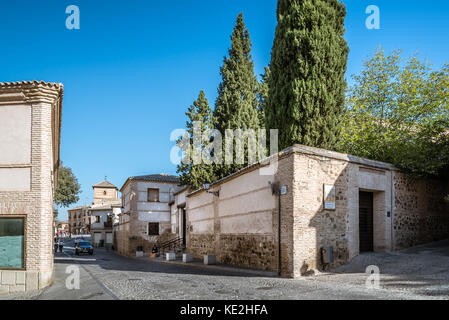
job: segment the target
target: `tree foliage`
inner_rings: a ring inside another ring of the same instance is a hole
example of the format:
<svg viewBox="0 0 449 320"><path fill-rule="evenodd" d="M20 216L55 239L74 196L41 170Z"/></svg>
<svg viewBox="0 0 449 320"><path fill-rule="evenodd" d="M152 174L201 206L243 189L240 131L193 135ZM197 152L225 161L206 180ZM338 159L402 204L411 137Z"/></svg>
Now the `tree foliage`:
<svg viewBox="0 0 449 320"><path fill-rule="evenodd" d="M196 121L199 125L198 129L200 133L208 132L206 131L213 129L212 111L204 92L200 91L197 101L195 100L186 113L188 120L186 121L187 133L185 140L190 142L189 151L190 160L191 161L179 164L177 170L180 176L181 184L190 186L194 189L200 188L205 181L212 182L216 180L214 174L214 165L201 162L200 164L195 164L192 158L195 150L199 151L201 157L205 149L204 142L193 138L194 132L194 124Z"/></svg>
<svg viewBox="0 0 449 320"><path fill-rule="evenodd" d="M438 176L443 168L449 164L449 103L449 65L444 65L441 70L432 70L430 64L420 60L418 56L413 56L402 61L400 50L387 55L380 47L372 58L366 61L360 74L353 76L354 82L348 93L346 111L344 115L344 122L341 138L338 149L344 152L368 158L392 163L399 168L419 177L426 176Z"/></svg>
<svg viewBox="0 0 449 320"><path fill-rule="evenodd" d="M248 29L245 26L243 19L243 13L238 15L234 29L231 38L231 47L228 52L229 56L224 58L223 65L220 69L222 80L218 89L218 96L215 104L214 115L214 123L215 127L224 136L226 129L241 129L244 131L250 129L258 129L260 126L260 121L258 93L259 84L254 73L254 66L251 54L251 50L252 46ZM219 165L215 166L215 175L219 178L226 176L236 171L248 163L242 165L235 164L229 165Z"/></svg>
<svg viewBox="0 0 449 320"><path fill-rule="evenodd" d="M77 179L73 173L71 169L72 168L64 167L61 162L58 173L58 185L55 194L55 198L54 200L56 205L64 207L67 207L79 201L80 186Z"/></svg>
<svg viewBox="0 0 449 320"><path fill-rule="evenodd" d="M340 116L343 109L346 85L345 76L349 48L344 38L344 23L346 12L345 6L339 0L278 0L277 17L278 22L271 56L268 99L265 112L268 128L273 129L279 129L279 148L286 148L295 143L330 149L334 149L340 129Z"/></svg>
<svg viewBox="0 0 449 320"><path fill-rule="evenodd" d="M269 91L268 82L271 72L269 67L265 67L264 72L261 76L261 82L259 83L258 90L258 95L259 105L258 109L259 113L259 121L260 127L266 128L266 122L265 113L266 105L268 98Z"/></svg>

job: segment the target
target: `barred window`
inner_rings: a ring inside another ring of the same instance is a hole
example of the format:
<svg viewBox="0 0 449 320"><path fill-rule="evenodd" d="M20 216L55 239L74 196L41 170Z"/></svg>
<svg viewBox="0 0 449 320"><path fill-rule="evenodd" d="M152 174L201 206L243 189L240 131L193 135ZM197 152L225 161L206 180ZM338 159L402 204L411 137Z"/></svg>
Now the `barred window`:
<svg viewBox="0 0 449 320"><path fill-rule="evenodd" d="M155 236L159 235L159 223L148 223L148 235L153 236Z"/></svg>
<svg viewBox="0 0 449 320"><path fill-rule="evenodd" d="M148 191L148 197L147 201L150 202L159 202L159 189L153 189L149 188Z"/></svg>

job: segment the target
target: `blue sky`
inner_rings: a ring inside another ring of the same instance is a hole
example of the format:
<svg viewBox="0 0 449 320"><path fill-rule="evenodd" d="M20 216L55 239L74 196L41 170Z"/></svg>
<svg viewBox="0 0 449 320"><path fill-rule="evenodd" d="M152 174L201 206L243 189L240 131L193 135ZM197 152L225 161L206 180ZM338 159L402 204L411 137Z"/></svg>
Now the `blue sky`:
<svg viewBox="0 0 449 320"><path fill-rule="evenodd" d="M102 181L105 175L120 188L128 176L156 173L176 174L176 167L169 161L170 150L173 144L169 139L172 130L185 127L185 109L203 88L212 106L216 98L219 81L219 68L230 44L230 37L237 15L242 11L253 42L253 55L256 73L260 74L269 62L276 23L276 0L230 0L226 1L200 0L147 1L141 0L115 1L95 0L64 1L60 0L0 1L0 81L41 80L64 83L64 100L61 155L65 165L72 168L82 186L79 204L91 203L92 199L92 184ZM350 49L347 76L359 72L364 60L380 45L388 51L401 48L407 56L417 52L439 67L449 59L449 1L442 0L426 1L404 0L347 0L346 36ZM365 26L365 8L372 3L380 8L381 30L368 30ZM66 15L65 10L68 5L77 5L81 9L81 30L68 30L65 26ZM59 219L66 219L66 210L61 210Z"/></svg>

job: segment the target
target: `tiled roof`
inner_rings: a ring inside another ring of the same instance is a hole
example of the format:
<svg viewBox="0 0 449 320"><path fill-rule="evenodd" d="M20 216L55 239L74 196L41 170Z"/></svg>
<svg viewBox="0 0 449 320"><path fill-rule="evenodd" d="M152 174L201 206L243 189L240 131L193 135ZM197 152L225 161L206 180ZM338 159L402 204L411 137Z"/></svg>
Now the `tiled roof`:
<svg viewBox="0 0 449 320"><path fill-rule="evenodd" d="M165 174L152 174L150 175L146 175L129 177L125 182L121 188L122 191L125 186L126 186L128 182L133 180L138 181L160 182L170 183L174 183L179 184L180 180L178 176L171 175Z"/></svg>
<svg viewBox="0 0 449 320"><path fill-rule="evenodd" d="M114 207L115 207L119 205L121 206L121 200L120 200L113 202L109 203L94 205L90 206L89 211L94 211L111 210L113 206Z"/></svg>
<svg viewBox="0 0 449 320"><path fill-rule="evenodd" d="M60 83L55 83L42 81L38 81L34 80L35 81L29 81L9 82L0 82L0 88L22 87L25 86L34 86L38 85L54 89L62 89L63 85Z"/></svg>
<svg viewBox="0 0 449 320"><path fill-rule="evenodd" d="M165 174L150 174L152 175L147 175L130 177L129 179L134 180L152 181L159 182L164 182L179 183L180 181L178 176L171 175Z"/></svg>
<svg viewBox="0 0 449 320"><path fill-rule="evenodd" d="M117 188L116 186L106 180L104 181L93 185L92 187L96 187L111 188Z"/></svg>
<svg viewBox="0 0 449 320"><path fill-rule="evenodd" d="M85 209L89 208L89 205L85 205L83 206L79 206L66 210L69 211L73 211L78 210Z"/></svg>

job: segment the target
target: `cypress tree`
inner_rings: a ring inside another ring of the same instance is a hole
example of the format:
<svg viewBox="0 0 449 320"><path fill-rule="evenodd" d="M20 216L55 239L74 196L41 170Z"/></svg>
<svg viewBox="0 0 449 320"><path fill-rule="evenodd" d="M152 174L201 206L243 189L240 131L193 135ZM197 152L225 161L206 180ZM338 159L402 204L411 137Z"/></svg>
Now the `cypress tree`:
<svg viewBox="0 0 449 320"><path fill-rule="evenodd" d="M234 29L231 38L231 47L228 52L229 57L224 57L223 65L220 69L222 80L218 89L218 95L215 106L214 115L215 128L220 131L224 138L226 129L240 129L245 130L252 129L257 130L259 126L258 98L257 94L258 90L258 83L257 78L254 73L254 66L251 54L251 50L252 46L248 30L245 26L243 19L243 13L238 15ZM244 166L233 163L232 165L224 165L217 166L216 175L220 178L232 173ZM245 155L247 153L245 144Z"/></svg>
<svg viewBox="0 0 449 320"><path fill-rule="evenodd" d="M265 127L266 125L265 110L268 97L269 89L268 84L268 80L270 76L270 69L269 67L265 67L264 72L261 76L261 82L259 83L258 94L259 105L258 109L259 113L259 121L260 127Z"/></svg>
<svg viewBox="0 0 449 320"><path fill-rule="evenodd" d="M269 90L265 113L269 129L279 129L279 148L285 148L295 143L330 149L334 148L340 131L340 116L343 110L346 84L345 74L349 49L344 38L344 22L346 11L344 4L337 0L278 0L277 16L278 22L275 35L270 66L271 72L269 79Z"/></svg>
<svg viewBox="0 0 449 320"><path fill-rule="evenodd" d="M191 187L194 189L200 188L205 181L216 181L213 170L213 164L206 164L202 162L196 165L193 161L193 153L198 149L201 153L204 149L204 145L203 142L193 140L194 128L194 122L198 122L200 124L198 130L202 133L213 128L212 115L212 110L210 107L204 92L201 90L198 97L188 109L186 113L188 119L186 122L187 131L185 139L190 142L190 163L182 163L178 165L177 172L180 176L181 185L186 185Z"/></svg>

